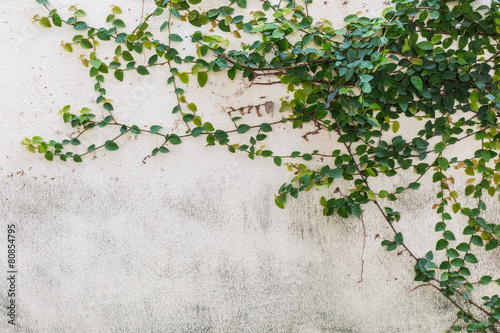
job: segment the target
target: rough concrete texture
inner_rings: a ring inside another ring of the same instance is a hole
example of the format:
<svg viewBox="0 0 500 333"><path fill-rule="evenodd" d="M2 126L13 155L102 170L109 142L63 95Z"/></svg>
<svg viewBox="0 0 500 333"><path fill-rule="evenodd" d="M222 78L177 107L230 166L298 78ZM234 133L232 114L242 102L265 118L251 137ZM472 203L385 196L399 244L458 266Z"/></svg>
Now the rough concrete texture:
<svg viewBox="0 0 500 333"><path fill-rule="evenodd" d="M4 309L7 302L6 228L9 223L17 226L17 326L8 325L4 310L0 319L0 332L297 332L302 333L339 332L443 332L453 320L456 310L433 289L420 288L411 292L414 287L411 258L405 253L386 253L379 241L392 235L373 206L364 213L366 244L363 255L363 229L360 220L323 217L317 200L323 193L312 191L289 203L285 210L278 209L273 202L279 186L291 178L290 173L265 159L250 160L241 154L232 155L220 147L206 148L201 140L187 140L168 154L143 160L152 148L162 143L144 134L120 140L121 148L115 152L100 152L81 164L50 162L29 153L19 143L24 136L39 135L47 139L60 139L73 132L56 113L63 106L70 103L75 110L85 106L95 107L93 81L77 58L83 51L77 47L72 55L61 50L60 40L69 41L73 35L69 28L45 29L29 21L44 9L31 0L21 3L1 0L0 14L2 122L0 134L0 213L2 217L0 301ZM106 87L121 120L145 127L156 124L182 133L170 111L174 101L164 68L156 68L149 77L129 76L121 85L109 77ZM279 89L250 89L243 83L230 83L222 76L212 76L206 89L187 94L214 123L230 126L227 108L273 101L279 103ZM430 210L433 186L425 185L421 192L405 195L397 208L407 213L399 224L417 255L423 256L436 242L433 227L436 218ZM340 28L344 15L361 11L371 16L379 15L388 1L317 1L311 10L316 16L329 18ZM287 136L290 132L284 126L270 134L269 148L285 153L295 150L332 149L328 136L315 136L313 144ZM87 21L97 26L104 22L111 1L83 0L78 5L89 13ZM140 19L142 0L118 0L112 3L122 6L126 23ZM82 138L84 146L94 142L104 142L111 133L99 132ZM254 114L249 116L248 123L280 119L276 111L259 118ZM62 14L73 2L66 0L51 0ZM498 272L498 265L485 268L490 273ZM144 12L149 13L153 5L147 1ZM184 37L190 31L178 30ZM211 1L214 7L223 1Z"/></svg>

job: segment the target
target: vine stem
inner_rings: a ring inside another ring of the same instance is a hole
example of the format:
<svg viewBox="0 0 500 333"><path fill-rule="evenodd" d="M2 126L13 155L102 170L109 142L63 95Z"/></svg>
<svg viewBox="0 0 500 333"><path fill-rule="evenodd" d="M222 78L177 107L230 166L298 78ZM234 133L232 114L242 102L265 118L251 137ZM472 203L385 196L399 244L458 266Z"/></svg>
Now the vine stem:
<svg viewBox="0 0 500 333"><path fill-rule="evenodd" d="M363 244L361 258L361 266L360 279L358 282L358 283L362 283L363 281L364 263L364 254L366 242L366 229L363 216L363 211L360 216L361 224L362 222L363 234Z"/></svg>
<svg viewBox="0 0 500 333"><path fill-rule="evenodd" d="M352 152L351 147L347 143L343 143L356 167L357 170L361 178L365 184L370 190L371 188L367 179L363 174L359 166L359 163L355 160L355 156ZM396 234L398 233L387 216L377 200L373 200L374 203L382 214L384 218L389 225L393 232ZM406 251L410 254L410 256L414 258L414 260L418 262L418 258L411 252L404 242L401 244Z"/></svg>
<svg viewBox="0 0 500 333"><path fill-rule="evenodd" d="M418 288L426 286L430 286L436 289L452 303L466 315L469 317L469 318L474 320L474 318L466 311L456 302L448 296L442 293L441 289L435 285L431 283L426 283L428 284L424 284L417 286L411 290L412 292Z"/></svg>
<svg viewBox="0 0 500 333"><path fill-rule="evenodd" d="M359 164L355 159L354 155L352 152L351 147L347 143L343 143L356 167L359 174L361 178L367 187L371 189L367 179L363 174L360 169ZM397 231L377 200L372 200L388 224L395 234L397 234ZM461 308L456 302L447 295L444 294L439 288L432 284L430 285L439 290L443 296L444 296L458 308L462 310L466 314L468 313ZM472 304L477 308L492 318L497 322L499 320L494 319L491 314L487 312L484 308L471 301L470 300L470 304ZM406 245L404 242L400 244L410 255L418 263L418 259ZM438 281L437 279L433 278L433 280ZM430 169L428 168L426 171ZM472 317L469 318L473 319Z"/></svg>
<svg viewBox="0 0 500 333"><path fill-rule="evenodd" d="M422 284L415 287L410 291L412 292L421 287L427 286L431 286L437 290L451 302L466 315L470 318L470 319L475 320L473 316L471 315L466 311L456 302L448 296L442 293L441 289L435 285L431 283L425 283L427 284ZM470 304L474 305L480 310L490 317L496 321L494 322L498 322L498 320L497 320L491 316L491 314L486 311L481 307L474 303L474 302L470 301ZM437 279L433 278L433 280L439 282Z"/></svg>
<svg viewBox="0 0 500 333"><path fill-rule="evenodd" d="M115 141L116 140L125 134L129 132L129 130L126 130L128 131L122 133L115 137L116 138L111 139L111 141ZM94 152L94 151L102 148L106 145L104 144L101 145L95 148L92 152ZM82 154L79 156L84 156L90 153L91 152L86 152Z"/></svg>

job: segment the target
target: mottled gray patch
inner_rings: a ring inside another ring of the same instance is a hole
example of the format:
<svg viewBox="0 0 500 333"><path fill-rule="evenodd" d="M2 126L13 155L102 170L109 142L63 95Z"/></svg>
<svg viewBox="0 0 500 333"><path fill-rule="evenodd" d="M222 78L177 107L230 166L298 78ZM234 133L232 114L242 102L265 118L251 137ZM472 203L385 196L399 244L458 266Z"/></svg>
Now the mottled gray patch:
<svg viewBox="0 0 500 333"><path fill-rule="evenodd" d="M434 332L436 322L449 314L449 305L434 291L421 288L410 294L412 263L407 257L386 253L374 237L384 222L371 209L366 212L367 245L365 253L364 282L359 284L363 230L358 219L323 218L320 209L308 209L317 204L318 194L311 193L289 203L286 211L276 209L272 204L273 188L255 188L243 183L250 190L240 195L228 195L223 187L235 180L221 175L216 182L222 182L221 187L212 182L202 183L191 193L174 193L164 184L136 184L134 192L123 182L111 179L104 186L83 181L70 184L60 180L30 180L18 178L1 181L0 196L0 211L6 223L16 223L19 228L18 238L20 274L19 287L19 332L243 332L422 332ZM390 319L395 317L416 319L394 323ZM418 320L421 316L432 318L427 325Z"/></svg>

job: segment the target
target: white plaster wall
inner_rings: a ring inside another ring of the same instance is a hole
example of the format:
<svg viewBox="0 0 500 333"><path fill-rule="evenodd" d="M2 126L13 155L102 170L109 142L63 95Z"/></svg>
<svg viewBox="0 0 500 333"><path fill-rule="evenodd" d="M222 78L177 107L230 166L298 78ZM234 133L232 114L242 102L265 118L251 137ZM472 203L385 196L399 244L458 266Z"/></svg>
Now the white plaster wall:
<svg viewBox="0 0 500 333"><path fill-rule="evenodd" d="M266 159L251 161L242 154L230 154L221 147L204 147L203 140L187 140L168 154L142 160L160 142L146 134L121 140L121 149L115 152L100 152L81 164L49 162L37 155L29 154L19 143L24 136L40 135L46 139L62 138L73 130L63 123L56 112L68 103L76 109L94 105L93 81L77 58L81 52L76 46L73 55L62 51L60 40L70 40L73 32L68 29L45 29L29 21L44 9L33 1L15 2L0 0L1 92L0 170L1 264L0 303L6 304L6 224L17 225L18 269L17 326L11 327L2 311L0 332L336 332L443 332L453 320L456 310L434 290L420 288L414 291L412 260L407 254L387 253L380 245L381 239L392 235L372 206L365 213L366 235L363 279L360 283L363 233L360 221L323 217L317 200L323 193L308 193L290 202L285 210L278 209L273 201L279 186L291 178L291 174ZM164 68L160 68L147 77L129 77L121 84L110 78L105 85L121 120L145 127L156 123L175 131L171 87L165 84ZM224 107L245 105L269 100L278 103L279 90L249 89L242 83L232 84L222 77L212 77L206 88L187 94L213 122L222 126L229 123ZM429 184L422 192L404 195L398 207L407 212L398 227L416 237L406 239L417 255L423 256L435 243L434 220L428 199L434 189ZM385 1L317 1L311 9L317 16L329 18L340 28L344 15L361 11L371 16L377 16L385 6ZM122 6L127 23L137 20L142 4L141 0L82 0L79 4L90 15L86 21L99 25L104 20L112 3ZM281 152L314 149L301 139L290 138L285 126L271 134L268 148ZM66 0L51 0L61 13L73 2ZM84 143L107 140L105 134L90 134ZM331 150L327 136L315 138L318 146ZM247 122L280 119L277 113L259 119L251 115ZM492 275L498 266L486 267ZM153 7L146 3L145 13Z"/></svg>

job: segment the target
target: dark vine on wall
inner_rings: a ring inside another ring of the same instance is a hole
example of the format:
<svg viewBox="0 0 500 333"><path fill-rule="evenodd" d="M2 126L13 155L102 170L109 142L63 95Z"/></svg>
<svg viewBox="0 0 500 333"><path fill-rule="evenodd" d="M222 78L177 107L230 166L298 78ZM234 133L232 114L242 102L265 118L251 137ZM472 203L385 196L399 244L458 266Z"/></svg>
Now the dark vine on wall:
<svg viewBox="0 0 500 333"><path fill-rule="evenodd" d="M478 296L482 285L500 285L498 271L487 273L474 281L470 268L478 265L478 253L493 252L497 255L500 226L496 220L487 217L487 196L498 198L500 190L499 82L500 78L500 3L496 0L481 6L470 0L449 1L431 0L392 0L393 7L384 10L381 17L371 18L347 15L345 29L336 30L328 20L315 20L307 11L312 0L255 1L262 9L247 13L247 0L229 0L225 6L208 9L201 0L155 0L156 9L142 19L138 25L129 26L120 18L121 8L114 6L103 27L91 27L85 22L86 12L75 6L70 7L70 17L62 18L57 9L50 8L49 0L35 0L48 10L47 14L33 18L44 27L63 27L76 30L72 41L62 45L70 53L76 48L90 51L82 61L95 81L96 102L107 114L101 119L88 107L74 112L68 104L60 110L64 122L79 130L78 135L62 141L46 140L38 136L22 140L29 151L43 154L47 160L82 162L82 158L100 150L115 151L121 147L121 137L146 133L164 138L163 144L153 149L151 155L163 154L190 137L203 139L209 146L224 145L231 153L240 152L252 159L257 157L272 158L277 166L286 164L295 174L291 181L281 186L275 198L276 205L283 209L289 199L313 188L326 191L320 202L324 215L362 218L364 205L374 205L395 235L381 242L388 251L406 250L414 261L415 280L438 292L458 309L454 323L443 323L443 331L499 332L500 300L498 295ZM281 121L250 126L244 123L244 113L232 118L234 129L215 128L202 114L185 89L191 85L202 87L215 75L227 75L228 80L244 79L256 84L261 78L276 78L264 84L284 84L292 98L281 100ZM123 80L130 72L148 76L152 66L163 66L169 74L167 84L172 85L177 100L171 111L179 116L186 128L185 134L170 133L157 124L147 128L121 122L111 100L107 97L105 83ZM396 223L402 214L390 206L406 191L418 191L422 181L427 179L436 187L436 217L435 232L440 236L434 248L419 255L408 248ZM295 151L284 157L260 147L274 127L282 123L291 123L290 136L304 124L313 124L318 132L328 132L332 138L333 153ZM408 171L415 176L393 190L373 190L372 179L391 176ZM116 128L115 136L82 148L79 138L88 132L106 128ZM173 30L172 22L180 22L201 28L185 40ZM100 58L99 46L102 42L116 45L112 62ZM153 20L163 20L160 30L168 32L165 40L157 39L147 23ZM238 39L245 34L254 40L232 49L225 41L228 37ZM459 170L466 179L466 189L455 189L452 170ZM457 158L450 147L475 147L467 158ZM196 53L181 57L179 50L183 43L195 43ZM341 179L352 185L347 194L333 189ZM417 136L401 129L402 120L418 127ZM464 220L462 234L455 235L448 224ZM236 134L251 133L248 143L236 143ZM323 157L323 165L318 168L307 162L318 156ZM498 257L490 256L493 267L498 266ZM143 54L148 56L147 63L139 60Z"/></svg>

